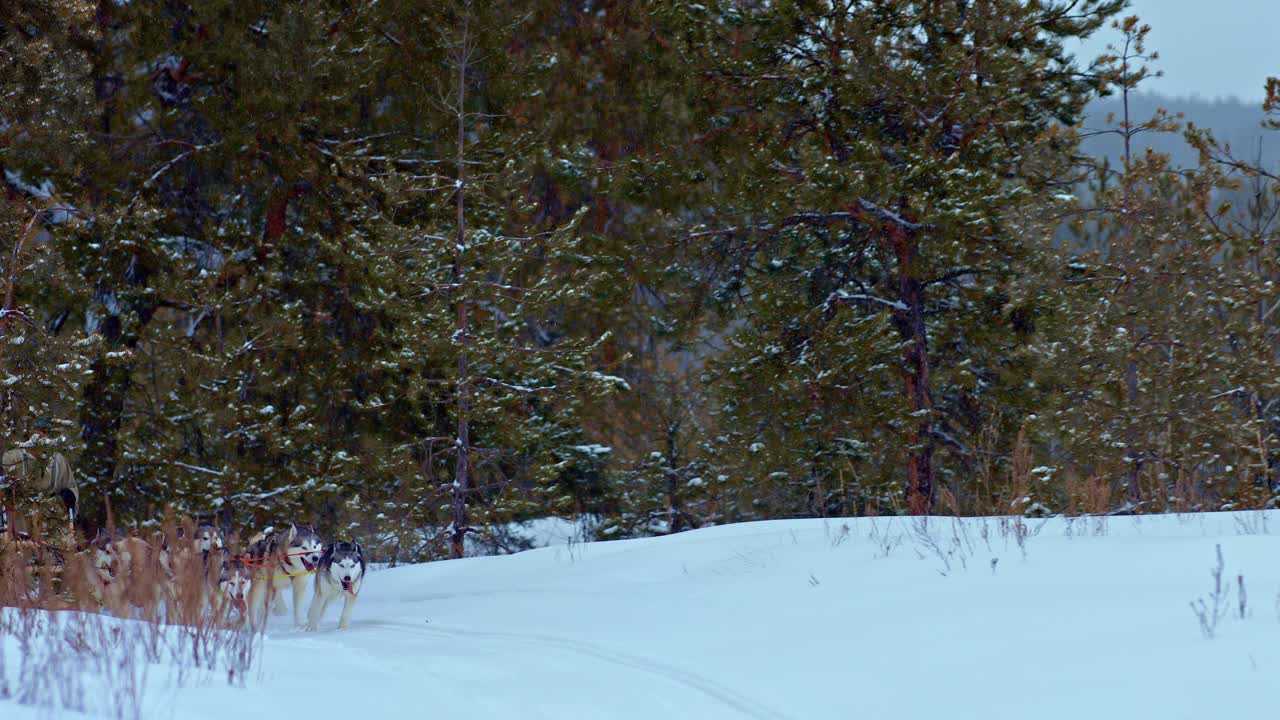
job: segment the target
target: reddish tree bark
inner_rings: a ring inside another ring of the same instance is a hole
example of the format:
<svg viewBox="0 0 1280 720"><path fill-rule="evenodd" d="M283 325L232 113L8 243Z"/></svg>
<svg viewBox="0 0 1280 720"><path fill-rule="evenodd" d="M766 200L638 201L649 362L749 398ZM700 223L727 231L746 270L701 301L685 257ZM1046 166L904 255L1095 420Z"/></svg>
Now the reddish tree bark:
<svg viewBox="0 0 1280 720"><path fill-rule="evenodd" d="M291 186L278 188L271 193L267 203L265 225L262 242L258 249L257 258L260 263L273 256L276 243L283 237L287 229L287 213L290 202L306 193L308 186L304 183L295 183Z"/></svg>
<svg viewBox="0 0 1280 720"><path fill-rule="evenodd" d="M894 312L894 324L901 338L908 343L904 355L904 390L915 423L908 452L908 500L910 513L914 515L930 514L934 504L934 478L933 457L935 448L927 329L925 319L925 283L917 277L915 265L918 249L918 243L913 232L901 226L890 224L885 230L897 260L898 274L898 300L902 307Z"/></svg>

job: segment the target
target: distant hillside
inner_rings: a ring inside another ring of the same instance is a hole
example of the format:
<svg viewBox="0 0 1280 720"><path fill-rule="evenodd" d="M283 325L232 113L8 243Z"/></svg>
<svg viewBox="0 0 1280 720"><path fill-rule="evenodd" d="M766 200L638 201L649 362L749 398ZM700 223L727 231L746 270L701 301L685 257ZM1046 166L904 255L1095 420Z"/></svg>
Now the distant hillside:
<svg viewBox="0 0 1280 720"><path fill-rule="evenodd" d="M1260 126L1264 116L1260 105L1233 100L1208 100L1197 98L1174 98L1157 94L1137 94L1130 97L1130 117L1136 122L1151 118L1157 109L1163 108L1171 114L1184 113L1181 122L1209 129L1219 141L1229 143L1234 154L1241 159L1256 161L1260 156L1263 165L1280 171L1280 131L1271 131ZM1175 166L1192 167L1198 163L1197 154L1185 141L1181 133L1144 133L1136 137L1135 153L1148 147L1169 154ZM1084 126L1086 130L1106 129L1108 115L1114 112L1117 123L1122 115L1122 105L1119 97L1097 99L1090 105ZM1122 140L1117 135L1100 135L1085 139L1081 145L1085 153L1097 157L1110 157L1113 166L1118 165L1123 152ZM1054 235L1058 243L1071 244L1075 238L1064 223ZM1087 188L1077 187L1077 194L1082 197L1087 196Z"/></svg>
<svg viewBox="0 0 1280 720"><path fill-rule="evenodd" d="M1261 146L1263 159L1273 166L1280 158L1280 132L1266 130L1260 126L1263 116L1260 105L1231 100L1207 100L1196 98L1172 98L1156 94L1139 94L1130 97L1130 115L1133 120L1140 121L1151 117L1158 108L1163 108L1171 113L1184 112L1183 122L1192 122L1198 127L1208 127L1220 141L1229 142L1237 156L1253 159ZM1140 147L1150 146L1159 151L1169 153L1175 165L1190 166L1197 163L1196 154L1179 135L1152 133L1139 136ZM1117 120L1122 116L1122 106L1119 97L1110 97L1093 101L1085 127L1096 130L1105 127L1108 113L1115 113ZM1109 157L1116 161L1122 154L1121 140L1116 136L1100 136L1087 139L1083 147L1089 154Z"/></svg>

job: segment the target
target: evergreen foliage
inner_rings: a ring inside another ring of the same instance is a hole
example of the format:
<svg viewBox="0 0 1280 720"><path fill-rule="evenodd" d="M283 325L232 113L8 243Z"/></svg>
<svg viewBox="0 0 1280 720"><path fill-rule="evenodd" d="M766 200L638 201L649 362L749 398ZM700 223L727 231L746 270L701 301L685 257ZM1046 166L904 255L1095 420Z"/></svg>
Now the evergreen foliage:
<svg viewBox="0 0 1280 720"><path fill-rule="evenodd" d="M5 446L67 452L82 484L82 528L154 524L169 509L246 530L297 520L355 535L380 559L427 559L495 545L510 523L546 515L593 516L607 537L668 532L735 520L866 513L1136 511L1264 506L1275 501L1280 405L1276 360L1276 174L1176 117L1121 118L1105 130L1125 145L1118 166L1080 158L1081 116L1089 99L1115 91L1126 108L1152 61L1136 17L1107 26L1122 0L668 2L401 0L307 3L14 0L0 10L0 168L3 172L0 409ZM1150 134L1185 135L1202 162L1184 169L1137 145ZM1087 65L1068 53L1069 43L1098 31L1116 37L1116 53ZM1280 84L1271 81L1267 109L1280 108Z"/></svg>
<svg viewBox="0 0 1280 720"><path fill-rule="evenodd" d="M1030 203L1045 203L1057 179L1042 170L1072 145L1056 129L1076 121L1098 79L1078 72L1063 43L1096 30L1121 3L904 3L784 3L756 6L729 2L688 6L686 24L701 31L689 41L690 64L718 90L707 111L709 143L719 143L717 203L703 212L708 228L691 234L719 269L714 299L733 309L728 349L709 372L725 398L715 452L745 486L740 509L746 516L843 513L868 505L918 513L933 509L938 483L958 479L970 466L972 440L1002 401L1002 353L1015 331L1007 286L1026 258L1025 241L1010 228L1009 217Z"/></svg>

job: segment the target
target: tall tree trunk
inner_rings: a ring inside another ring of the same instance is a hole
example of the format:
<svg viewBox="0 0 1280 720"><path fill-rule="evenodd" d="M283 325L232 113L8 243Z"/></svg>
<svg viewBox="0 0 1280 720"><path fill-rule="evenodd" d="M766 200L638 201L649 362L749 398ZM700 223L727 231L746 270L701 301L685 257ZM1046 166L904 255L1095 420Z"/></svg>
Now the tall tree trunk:
<svg viewBox="0 0 1280 720"><path fill-rule="evenodd" d="M680 532L684 529L681 519L682 514L678 498L680 476L677 470L679 459L679 453L677 447L677 436L679 432L679 423L668 424L666 431L667 457L666 477L667 489L668 532L673 534Z"/></svg>
<svg viewBox="0 0 1280 720"><path fill-rule="evenodd" d="M80 416L81 434L84 445L81 461L81 472L93 481L101 494L108 493L116 476L119 433L132 371L132 363L123 363L98 358L92 365L93 374L91 382L85 388ZM101 527L105 522L104 509L97 503L89 503L87 508L81 508L80 518L87 529Z"/></svg>
<svg viewBox="0 0 1280 720"><path fill-rule="evenodd" d="M470 439L469 416L471 408L471 380L469 375L468 338L468 312L465 288L466 272L463 255L465 248L465 199L466 179L465 164L466 112L465 107L466 75L470 52L467 24L464 20L461 44L458 51L457 126L456 161L456 233L454 255L456 333L460 347L457 363L457 425L455 445L456 458L452 502L451 557L460 558L464 556L467 527L467 495L470 483Z"/></svg>
<svg viewBox="0 0 1280 720"><path fill-rule="evenodd" d="M892 226L889 230L898 264L898 300L903 307L894 313L894 323L902 339L908 343L904 355L904 389L915 424L908 450L908 500L910 514L925 515L932 511L934 502L934 479L933 458L935 446L932 412L927 328L925 321L925 285L916 275L914 267L918 245L907 229Z"/></svg>
<svg viewBox="0 0 1280 720"><path fill-rule="evenodd" d="M1132 424L1138 412L1139 388L1137 357L1139 339L1133 313L1132 287L1137 271L1133 259L1136 248L1136 234L1131 230L1125 240L1130 246L1123 255L1125 259L1125 278L1124 294L1127 313L1126 328L1128 341L1132 348L1125 366L1127 409L1125 440L1125 452L1128 465L1126 476L1128 496L1135 508L1141 500L1141 491L1139 482L1142 459L1137 448L1138 436ZM1132 205L1129 184L1133 168L1132 159L1132 140L1135 130L1131 122L1129 101L1131 88L1127 83L1122 91L1123 126L1124 198L1125 219L1131 218ZM1129 75L1130 41L1127 37L1122 58L1122 71L1125 76Z"/></svg>
<svg viewBox="0 0 1280 720"><path fill-rule="evenodd" d="M1127 398L1129 416L1125 421L1131 426L1126 429L1126 454L1128 461L1128 468L1126 474L1128 497L1135 506L1141 501L1140 474L1142 463L1142 458L1137 448L1138 438L1132 424L1138 411L1139 394L1138 371L1136 360L1131 357L1127 360L1126 373ZM1130 341L1136 345L1137 341L1136 329L1130 321L1128 329Z"/></svg>

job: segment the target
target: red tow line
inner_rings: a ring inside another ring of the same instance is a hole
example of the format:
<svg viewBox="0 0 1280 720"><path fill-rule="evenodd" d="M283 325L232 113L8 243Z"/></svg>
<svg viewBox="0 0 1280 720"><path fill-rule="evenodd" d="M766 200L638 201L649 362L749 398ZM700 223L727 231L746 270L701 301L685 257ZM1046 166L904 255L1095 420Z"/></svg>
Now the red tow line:
<svg viewBox="0 0 1280 720"><path fill-rule="evenodd" d="M309 555L311 551L303 551L299 552L274 555L266 555L259 557L241 554L234 558L249 566L265 567L269 564L268 560L282 559L291 557Z"/></svg>

